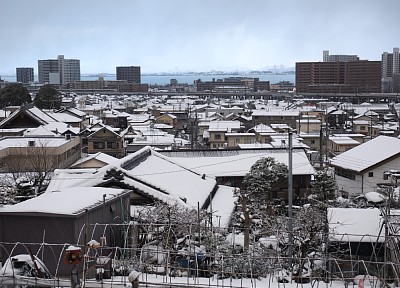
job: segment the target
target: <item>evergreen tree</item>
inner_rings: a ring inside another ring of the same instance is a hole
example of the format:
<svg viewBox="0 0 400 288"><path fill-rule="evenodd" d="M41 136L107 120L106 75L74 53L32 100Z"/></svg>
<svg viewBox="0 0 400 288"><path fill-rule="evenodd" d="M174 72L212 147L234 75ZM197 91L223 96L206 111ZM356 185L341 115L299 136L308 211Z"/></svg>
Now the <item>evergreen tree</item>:
<svg viewBox="0 0 400 288"><path fill-rule="evenodd" d="M312 193L315 199L319 201L326 201L335 199L337 187L336 182L334 178L330 173L329 175L329 171L325 169L325 170L318 171L314 176L314 180L312 184Z"/></svg>
<svg viewBox="0 0 400 288"><path fill-rule="evenodd" d="M288 169L286 165L278 162L272 157L267 157L259 160L252 166L249 172L245 176L243 181L244 191L248 196L251 203L256 206L257 209L270 204L272 197L271 192L277 191L281 188L287 187L288 173Z"/></svg>
<svg viewBox="0 0 400 288"><path fill-rule="evenodd" d="M62 101L61 95L55 88L50 85L43 85L39 90L34 99L34 102L35 106L41 109L59 109L61 105L61 99Z"/></svg>
<svg viewBox="0 0 400 288"><path fill-rule="evenodd" d="M18 83L13 83L6 86L2 89L0 91L0 107L13 106L19 106L25 103L31 103L32 101L31 96L28 91L22 84Z"/></svg>

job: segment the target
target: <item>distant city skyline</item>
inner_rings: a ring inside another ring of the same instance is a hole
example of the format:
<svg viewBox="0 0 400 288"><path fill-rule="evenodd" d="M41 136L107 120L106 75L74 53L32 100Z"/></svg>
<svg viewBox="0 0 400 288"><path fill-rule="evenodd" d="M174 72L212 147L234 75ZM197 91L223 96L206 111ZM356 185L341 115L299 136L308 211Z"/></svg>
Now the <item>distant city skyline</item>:
<svg viewBox="0 0 400 288"><path fill-rule="evenodd" d="M99 1L3 0L1 4L2 15L0 22L2 41L0 48L0 75L15 75L17 67L32 67L38 73L38 60L49 59L62 55L67 58L81 60L81 74L100 73L115 73L116 66L140 66L142 73L201 71L230 71L269 70L294 67L296 62L309 61L322 61L322 52L327 49L332 54L358 55L361 60L381 60L382 53L392 51L393 47L399 47L397 15L400 10L400 1L394 0L377 1L373 0L334 1L308 0L251 0L247 2L236 0L169 0L143 0Z"/></svg>

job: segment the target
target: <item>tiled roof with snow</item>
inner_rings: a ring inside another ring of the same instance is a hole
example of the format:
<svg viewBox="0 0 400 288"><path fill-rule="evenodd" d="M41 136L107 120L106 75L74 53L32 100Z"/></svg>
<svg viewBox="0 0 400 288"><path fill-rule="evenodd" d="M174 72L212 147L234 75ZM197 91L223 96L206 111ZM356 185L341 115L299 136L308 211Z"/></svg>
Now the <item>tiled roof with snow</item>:
<svg viewBox="0 0 400 288"><path fill-rule="evenodd" d="M272 157L278 162L288 165L288 150L273 149L269 150L242 150L220 151L201 151L197 153L183 153L165 152L171 160L199 173L214 177L239 176L243 176L249 172L252 165L259 159L267 157ZM293 175L311 175L315 173L314 169L310 163L303 149L294 149L293 154Z"/></svg>
<svg viewBox="0 0 400 288"><path fill-rule="evenodd" d="M65 112L57 112L59 113L53 112L47 112L48 115L55 119L59 122L72 123L78 123L82 122L82 119Z"/></svg>
<svg viewBox="0 0 400 288"><path fill-rule="evenodd" d="M84 168L77 171L62 169L56 170L52 179L46 191L46 193L71 187L92 187L105 182L104 178L109 170L113 168L121 172L125 175L122 182L128 186L136 188L149 196L162 201L170 203L175 202L193 208L197 207L198 202L203 205L213 190L217 187L215 179L208 177L202 178L202 174L198 173L172 161L167 157L160 154L149 147L145 147L138 151L97 170L91 169L86 172ZM183 199L186 199L186 204Z"/></svg>

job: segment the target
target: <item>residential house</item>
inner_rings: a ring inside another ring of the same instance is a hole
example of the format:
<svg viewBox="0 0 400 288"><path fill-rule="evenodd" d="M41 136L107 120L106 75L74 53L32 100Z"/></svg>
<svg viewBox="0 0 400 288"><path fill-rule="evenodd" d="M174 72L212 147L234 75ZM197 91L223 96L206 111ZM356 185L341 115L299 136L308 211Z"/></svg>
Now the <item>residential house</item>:
<svg viewBox="0 0 400 288"><path fill-rule="evenodd" d="M327 109L326 117L326 122L329 128L334 130L339 129L343 129L344 126L347 120L348 116L347 112L339 109L336 109L332 107L331 107Z"/></svg>
<svg viewBox="0 0 400 288"><path fill-rule="evenodd" d="M74 187L112 187L118 189L130 190L130 201L131 207L154 204L157 200L169 205L177 205L186 209L203 209L211 211L215 221L219 220L222 228L228 226L235 203L234 188L218 184L214 177L210 177L178 163L147 146L140 150L99 169L64 169L56 170L46 191L48 193ZM130 217L135 218L134 212Z"/></svg>
<svg viewBox="0 0 400 288"><path fill-rule="evenodd" d="M10 114L7 118L0 122L0 128L3 129L28 128L35 128L41 125L47 124L51 122L55 122L56 120L38 108L32 105L26 104L28 105L23 105Z"/></svg>
<svg viewBox="0 0 400 288"><path fill-rule="evenodd" d="M189 108L185 105L179 104L180 105L175 105L169 106L165 105L161 106L153 106L151 111L154 118L156 118L166 113L171 114L176 116L177 125L177 129L181 129L185 127L184 126L188 124L190 111L189 112Z"/></svg>
<svg viewBox="0 0 400 288"><path fill-rule="evenodd" d="M215 178L218 184L242 188L242 183L243 179L257 160L268 157L272 157L278 162L287 165L289 160L288 151L287 147L281 148L277 148L261 149L263 144L259 144L260 146L255 145L251 148L247 149L215 150L184 150L170 151L164 150L159 152L174 162L185 167L189 167L198 173L203 175L207 178ZM299 204L310 192L311 177L316 173L312 165L311 165L303 148L293 148L292 154L293 172L293 189L294 201ZM271 200L287 199L287 187L285 186L277 191L273 191L271 195Z"/></svg>
<svg viewBox="0 0 400 288"><path fill-rule="evenodd" d="M225 133L225 136L227 140L227 148L236 148L241 144L252 144L256 142L256 134L254 133Z"/></svg>
<svg viewBox="0 0 400 288"><path fill-rule="evenodd" d="M89 129L94 132L92 132L86 136L87 142L87 154L94 154L98 152L102 152L117 158L121 158L125 155L125 151L124 138L116 131L112 127L108 126L102 124L100 128L94 128L93 126Z"/></svg>
<svg viewBox="0 0 400 288"><path fill-rule="evenodd" d="M65 168L67 167L79 159L81 155L80 142L79 138L56 137L53 135L46 137L42 135L38 136L33 135L28 137L5 137L0 139L0 160L2 172L25 172L29 171L46 172L52 171L57 168Z"/></svg>
<svg viewBox="0 0 400 288"><path fill-rule="evenodd" d="M354 133L369 135L370 133L370 127L372 123L368 120L352 120L350 124Z"/></svg>
<svg viewBox="0 0 400 288"><path fill-rule="evenodd" d="M276 110L272 109L268 111L266 110L253 110L251 115L252 117L253 127L260 123L268 125L273 124L285 124L289 126L293 129L297 128L296 127L296 123L300 116L300 111L296 110Z"/></svg>
<svg viewBox="0 0 400 288"><path fill-rule="evenodd" d="M121 224L129 220L130 212L130 192L123 189L100 187L74 187L61 189L46 193L39 196L11 206L0 208L0 241L2 245L0 252L0 259L3 263L10 256L4 250L14 254L27 254L28 247L34 255L40 252L41 259L50 270L51 275L62 276L70 276L72 266L59 263L59 256L64 255L66 249L71 245L81 248L83 255L87 243L92 240L114 247L125 247L122 229L113 229L112 224ZM109 257L114 257L114 251L105 249L103 252L111 253ZM84 270L83 261L77 266L80 271ZM85 182L91 179L87 173ZM22 244L16 245L14 243L29 243L29 245Z"/></svg>
<svg viewBox="0 0 400 288"><path fill-rule="evenodd" d="M272 140L271 135L278 133L270 126L261 123L249 129L247 132L251 133L252 132L256 133L256 141L259 143L270 143Z"/></svg>
<svg viewBox="0 0 400 288"><path fill-rule="evenodd" d="M336 136L329 136L327 143L327 148L329 155L337 155L349 150L361 144L357 141L343 134L344 135Z"/></svg>
<svg viewBox="0 0 400 288"><path fill-rule="evenodd" d="M318 133L311 134L305 133L301 133L298 135L301 140L301 142L310 147L310 149L318 151L321 149L321 135Z"/></svg>
<svg viewBox="0 0 400 288"><path fill-rule="evenodd" d="M378 136L347 151L333 158L330 164L335 169L336 181L339 189L350 196L357 196L371 191L375 191L381 185L390 185L390 181L387 172L391 170L397 170L400 166L400 139L386 136Z"/></svg>
<svg viewBox="0 0 400 288"><path fill-rule="evenodd" d="M55 119L55 121L65 123L71 127L78 128L80 129L84 127L83 121L81 117L78 117L65 112L60 112L46 111L46 114Z"/></svg>
<svg viewBox="0 0 400 288"><path fill-rule="evenodd" d="M210 121L208 130L209 136L209 140L210 148L215 149L225 148L228 145L227 140L226 134L229 133L235 133L240 132L244 130L244 128L239 121Z"/></svg>
<svg viewBox="0 0 400 288"><path fill-rule="evenodd" d="M89 115L85 112L80 110L80 109L69 107L71 108L61 109L58 111L63 112L79 118L81 118L82 122L81 123L81 128L84 128L91 124L89 122L90 118Z"/></svg>
<svg viewBox="0 0 400 288"><path fill-rule="evenodd" d="M169 113L165 113L155 119L155 123L158 124L165 124L169 125L173 127L173 129L176 129L178 124L178 120L177 116L174 115Z"/></svg>
<svg viewBox="0 0 400 288"><path fill-rule="evenodd" d="M190 141L175 136L166 132L160 130L148 125L149 126L142 127L134 132L138 134L133 136L132 132L130 133L124 134L124 137L128 137L125 142L126 142L126 152L127 154L136 152L145 147L150 146L159 149L175 149L179 147L182 148L186 147L186 148L190 147ZM136 127L137 130L140 127Z"/></svg>
<svg viewBox="0 0 400 288"><path fill-rule="evenodd" d="M86 169L90 168L97 169L101 168L118 160L118 158L116 158L107 154L100 152L93 154L86 155L88 156L83 157L74 163L68 168L73 169Z"/></svg>
<svg viewBox="0 0 400 288"><path fill-rule="evenodd" d="M319 134L321 129L321 120L318 119L310 116L302 118L296 123L296 129L297 133L317 134Z"/></svg>

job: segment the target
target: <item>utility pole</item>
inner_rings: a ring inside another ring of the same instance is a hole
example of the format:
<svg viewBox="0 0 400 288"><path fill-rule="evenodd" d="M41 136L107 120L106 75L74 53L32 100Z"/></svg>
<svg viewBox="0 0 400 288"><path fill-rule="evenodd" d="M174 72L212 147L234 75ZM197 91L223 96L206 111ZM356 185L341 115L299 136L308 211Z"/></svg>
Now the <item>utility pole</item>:
<svg viewBox="0 0 400 288"><path fill-rule="evenodd" d="M288 242L289 240L288 247L288 253L289 267L290 271L292 269L293 245L293 225L292 221L293 217L292 212L292 204L293 200L292 193L293 188L292 175L292 168L293 170L292 163L292 132L289 132L289 154L288 152L289 156L288 162L289 164L288 171L288 203Z"/></svg>
<svg viewBox="0 0 400 288"><path fill-rule="evenodd" d="M320 139L319 156L320 169L322 170L323 168L323 128L321 123L320 128L320 136L319 134Z"/></svg>

